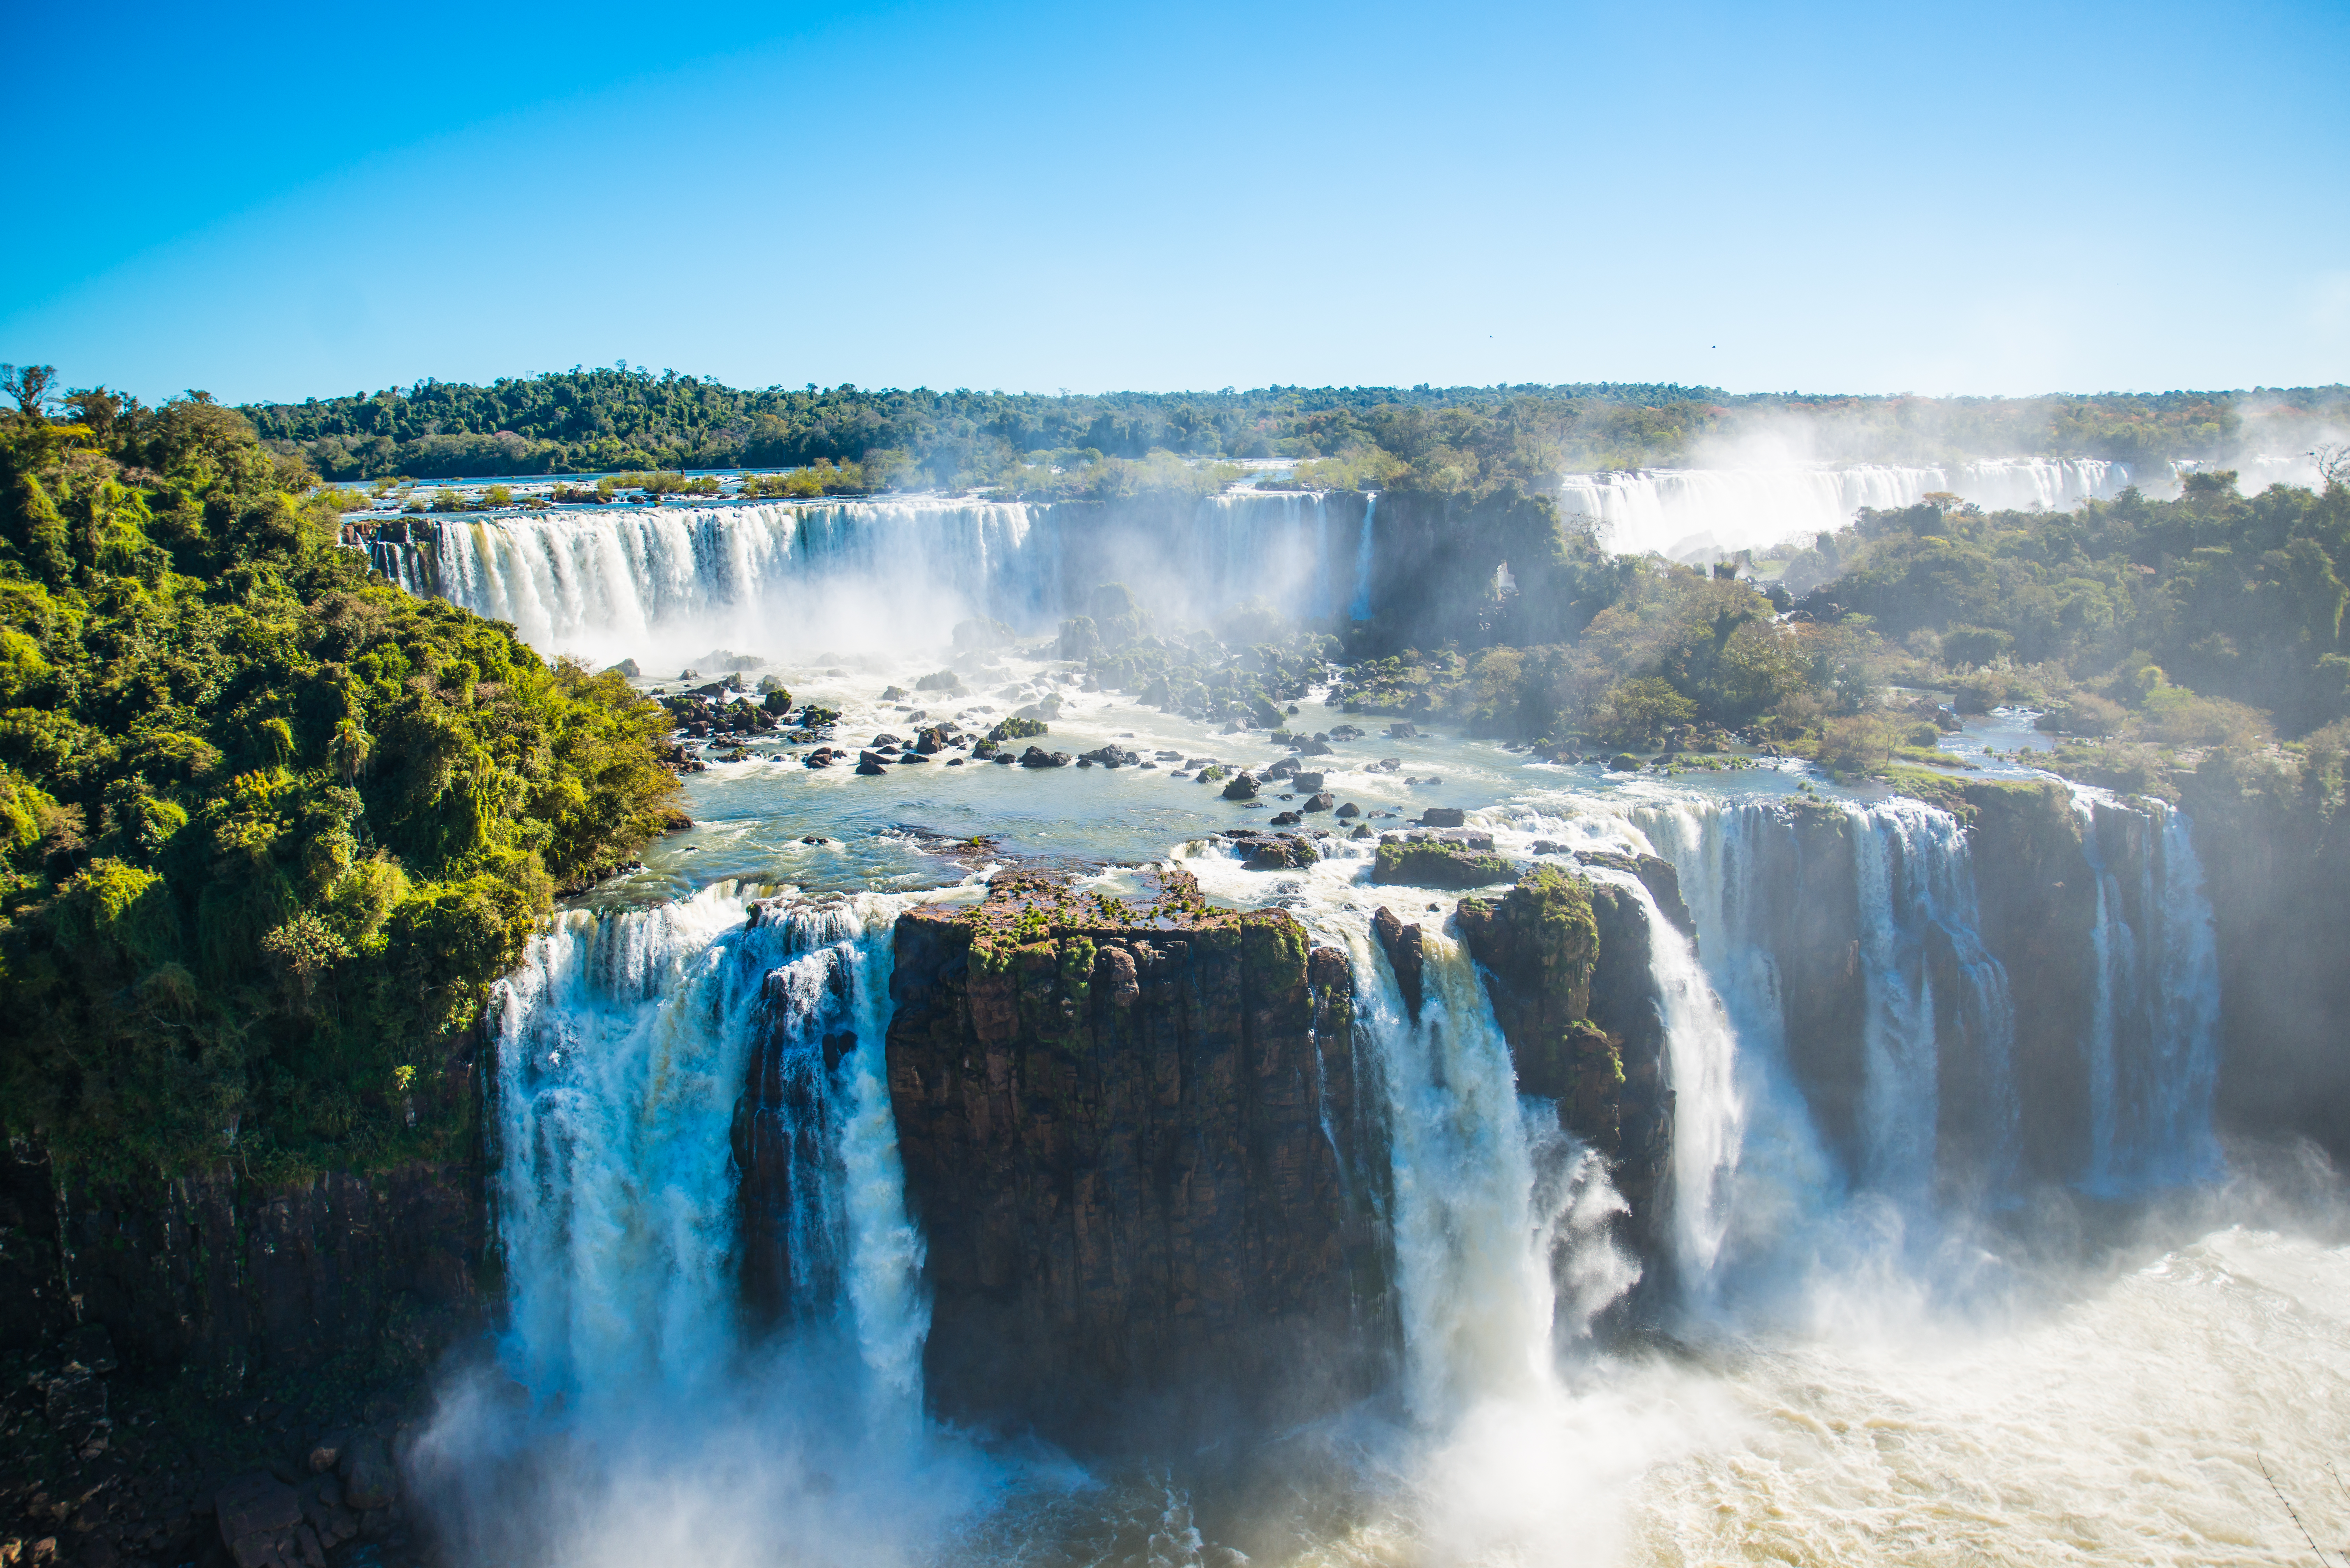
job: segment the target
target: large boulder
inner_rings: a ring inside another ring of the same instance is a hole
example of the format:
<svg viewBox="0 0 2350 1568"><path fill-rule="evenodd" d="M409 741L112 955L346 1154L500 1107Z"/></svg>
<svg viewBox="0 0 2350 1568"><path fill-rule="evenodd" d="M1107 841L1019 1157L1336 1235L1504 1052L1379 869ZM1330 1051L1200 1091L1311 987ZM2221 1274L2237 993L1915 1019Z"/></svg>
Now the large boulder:
<svg viewBox="0 0 2350 1568"><path fill-rule="evenodd" d="M1462 839L1451 840L1427 834L1396 835L1384 835L1375 853L1372 881L1380 884L1394 884L1462 890L1508 880L1513 876L1511 862L1492 851L1490 836L1464 836Z"/></svg>
<svg viewBox="0 0 2350 1568"><path fill-rule="evenodd" d="M381 1435L370 1429L362 1429L355 1435L339 1459L338 1468L344 1503L355 1510L368 1511L390 1506L398 1496L398 1476L388 1444Z"/></svg>
<svg viewBox="0 0 2350 1568"><path fill-rule="evenodd" d="M1695 922L1679 889L1677 871L1670 862L1653 855L1636 855L1588 849L1574 852L1574 858L1582 865L1605 867L1634 875L1641 881L1668 921L1693 941L1696 935ZM1534 846L1537 854L1544 852L1543 841Z"/></svg>
<svg viewBox="0 0 2350 1568"><path fill-rule="evenodd" d="M1073 760L1067 753L1047 752L1038 746L1030 745L1020 757L1019 765L1028 768L1050 768L1066 766Z"/></svg>
<svg viewBox="0 0 2350 1568"><path fill-rule="evenodd" d="M216 1490L214 1502L220 1537L238 1568L290 1568L308 1558L323 1568L324 1559L313 1532L305 1552L296 1529L304 1529L300 1497L294 1489L265 1471L254 1471L235 1478Z"/></svg>
<svg viewBox="0 0 2350 1568"><path fill-rule="evenodd" d="M1328 791L1320 791L1310 796L1302 809L1308 813L1315 813L1332 810L1335 805L1335 798Z"/></svg>
<svg viewBox="0 0 2350 1568"><path fill-rule="evenodd" d="M1277 870L1302 869L1318 862L1319 856L1311 841L1295 835L1286 834L1257 841L1244 865L1252 870Z"/></svg>
<svg viewBox="0 0 2350 1568"><path fill-rule="evenodd" d="M1222 791L1222 797L1229 800L1244 801L1254 799L1260 791L1259 780L1248 773L1241 773L1232 777Z"/></svg>

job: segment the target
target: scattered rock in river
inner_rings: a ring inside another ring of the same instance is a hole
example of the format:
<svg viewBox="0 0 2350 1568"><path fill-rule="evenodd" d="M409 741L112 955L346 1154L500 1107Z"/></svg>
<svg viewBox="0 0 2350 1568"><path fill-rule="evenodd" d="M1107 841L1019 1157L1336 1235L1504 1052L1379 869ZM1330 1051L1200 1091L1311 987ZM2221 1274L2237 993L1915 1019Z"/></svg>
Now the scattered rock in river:
<svg viewBox="0 0 2350 1568"><path fill-rule="evenodd" d="M1222 798L1242 801L1253 799L1259 792L1260 787L1259 781L1253 775L1244 772L1233 776L1226 785L1222 793Z"/></svg>
<svg viewBox="0 0 2350 1568"><path fill-rule="evenodd" d="M1303 869L1315 864L1320 856L1309 841L1294 835L1284 835L1257 840L1245 866L1252 870Z"/></svg>
<svg viewBox="0 0 2350 1568"><path fill-rule="evenodd" d="M1318 791L1309 797L1302 809L1308 813L1315 813L1332 810L1336 802L1331 793L1326 791Z"/></svg>

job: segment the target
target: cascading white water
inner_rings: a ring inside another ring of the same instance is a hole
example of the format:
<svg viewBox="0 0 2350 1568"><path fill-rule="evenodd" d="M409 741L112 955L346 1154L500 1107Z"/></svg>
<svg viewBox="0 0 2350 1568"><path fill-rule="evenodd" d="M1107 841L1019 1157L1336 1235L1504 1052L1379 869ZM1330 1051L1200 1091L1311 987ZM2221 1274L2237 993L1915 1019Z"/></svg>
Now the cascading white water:
<svg viewBox="0 0 2350 1568"><path fill-rule="evenodd" d="M1935 960L1945 957L1960 983L1956 1037L1946 1044L1963 1050L1983 1083L1981 1117L1991 1135L1979 1175L1986 1188L1997 1189L2012 1173L2020 1116L2013 1092L2013 1014L2004 970L1981 946L1970 857L1962 828L1949 814L1913 802L1898 799L1855 810L1863 954L1867 990L1863 1111L1864 1178L1877 1189L1921 1210L1930 1202L1936 1179L1942 1040L1934 992Z"/></svg>
<svg viewBox="0 0 2350 1568"><path fill-rule="evenodd" d="M1945 1049L1962 1054L1973 1103L1962 1108L1980 1146L1970 1149L1967 1188L1996 1191L2013 1176L2020 1116L2014 1085L2014 1018L2004 970L1982 946L1970 850L1962 826L1945 812L1901 799L1842 806L1854 846L1853 914L1865 993L1856 1181L1920 1216L1932 1208L1943 1170L1939 1150ZM1791 1194L1808 1192L1816 1210L1841 1202L1787 1054L1785 993L1773 938L1787 919L1785 873L1798 859L1790 822L1770 803L1684 799L1635 806L1630 818L1675 867L1700 934L1699 955L1734 1027L1740 1061L1733 1076L1761 1119L1761 1137L1744 1139L1734 1224L1755 1239L1801 1224ZM1937 971L1956 991L1937 998ZM1692 1106L1681 1106L1677 1120L1689 1128ZM1830 896L1831 888L1813 887L1805 897Z"/></svg>
<svg viewBox="0 0 2350 1568"><path fill-rule="evenodd" d="M1550 1218L1533 1210L1535 1169L1508 1049L1471 961L1457 943L1438 930L1424 933L1426 997L1420 1019L1410 1020L1392 973L1365 929L1350 923L1347 932L1357 984L1357 1018L1378 1053L1389 1102L1396 1272L1404 1332L1408 1403L1423 1420L1442 1421L1481 1400L1550 1386L1553 1290L1543 1231Z"/></svg>
<svg viewBox="0 0 2350 1568"><path fill-rule="evenodd" d="M2158 804L2122 809L2105 793L2078 785L2074 802L2083 822L2084 846L2098 881L2092 1016L2084 1051L2088 1071L2091 1137L2083 1180L2090 1190L2118 1194L2212 1178L2220 1168L2210 1105L2218 1079L2219 978L2215 940L2199 864L2184 814Z"/></svg>
<svg viewBox="0 0 2350 1568"><path fill-rule="evenodd" d="M733 1269L739 1240L728 1128L763 1040L794 1058L785 1070L818 1079L806 1106L814 1146L794 1184L793 1274L804 1311L841 1318L861 1349L879 1417L903 1423L920 1409L919 1352L926 1318L916 1283L920 1251L905 1210L881 1052L893 903L879 898L768 909L752 924L744 895L723 883L691 898L644 912L567 915L494 992L500 1156L496 1205L512 1305L511 1359L536 1390L572 1397L631 1394L649 1385L691 1389L723 1375L738 1345ZM835 1072L822 1066L823 1034L848 1024L858 1041Z"/></svg>
<svg viewBox="0 0 2350 1568"><path fill-rule="evenodd" d="M983 616L1027 631L1048 630L1097 583L1123 579L1155 610L1182 623L1213 620L1252 599L1301 619L1334 614L1339 597L1327 497L1319 493L1238 490L1190 502L1182 525L1169 530L1160 503L1029 504L927 497L852 502L567 509L409 524L417 540L378 542L371 558L396 583L510 623L536 649L672 662L725 645L762 655L830 648L903 647L909 628L931 640L964 616Z"/></svg>
<svg viewBox="0 0 2350 1568"><path fill-rule="evenodd" d="M1378 497L1375 492L1366 495L1365 511L1357 541L1355 564L1355 585L1348 612L1351 620L1367 621L1372 614L1371 590L1375 566L1374 521Z"/></svg>
<svg viewBox="0 0 2350 1568"><path fill-rule="evenodd" d="M2130 479L2121 464L2089 459L2012 459L1911 467L1883 465L1657 470L1564 475L1562 510L1587 517L1602 544L1617 553L1659 553L1677 558L1706 558L1845 526L1861 507L1895 508L1911 505L1931 492L1951 492L1991 509L2059 508L2119 494Z"/></svg>
<svg viewBox="0 0 2350 1568"><path fill-rule="evenodd" d="M1734 1179L1742 1154L1746 1113L1743 1092L1737 1081L1738 1040L1724 1003L1699 964L1694 945L1662 912L1650 891L1635 875L1595 866L1590 874L1620 888L1640 906L1648 924L1651 971L1665 1026L1665 1079L1674 1097L1670 1182L1666 1197L1671 1207L1670 1233L1676 1263L1683 1283L1700 1289L1711 1279L1730 1224Z"/></svg>

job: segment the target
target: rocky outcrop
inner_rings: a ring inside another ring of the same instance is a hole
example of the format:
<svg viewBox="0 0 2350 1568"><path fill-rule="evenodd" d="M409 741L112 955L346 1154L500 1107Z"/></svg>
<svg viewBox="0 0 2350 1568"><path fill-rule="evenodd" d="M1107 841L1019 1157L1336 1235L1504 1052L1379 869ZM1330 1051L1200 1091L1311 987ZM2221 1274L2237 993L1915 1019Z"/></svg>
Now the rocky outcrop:
<svg viewBox="0 0 2350 1568"><path fill-rule="evenodd" d="M1970 853L1978 888L1979 928L1985 949L2005 970L2013 1014L2015 1085L2022 1168L2029 1176L2059 1181L2077 1177L2090 1140L2087 1041L2095 987L2094 942L2097 909L2097 880L2085 855L2082 819L2063 785L1976 782L1960 786L1955 808L1970 826ZM2003 1129L1982 1126L1968 1113L1990 1101L1981 1053L1944 1052L1940 1060L1941 1119L1937 1134L1949 1163L1980 1158L1994 1147ZM2111 864L2121 865L2126 831L2119 816L2144 826L2144 814L2100 807L2096 831L2116 840Z"/></svg>
<svg viewBox="0 0 2350 1568"><path fill-rule="evenodd" d="M1388 960L1409 1018L1416 1023L1419 1019L1425 999L1425 951L1422 928L1416 923L1405 923L1384 905L1376 911L1372 928L1374 936Z"/></svg>
<svg viewBox="0 0 2350 1568"><path fill-rule="evenodd" d="M926 1239L925 1284L934 1303L924 1371L939 1413L957 1419L1028 1425L1062 1438L1097 1443L1319 1411L1377 1386L1395 1348L1388 1241L1378 1217L1386 1158L1383 1124L1355 1068L1352 981L1343 954L1309 949L1304 930L1286 912L1212 909L1185 874L1169 872L1147 906L1126 905L1034 876L999 876L980 908L910 909L898 921L888 1063L910 1207Z"/></svg>
<svg viewBox="0 0 2350 1568"><path fill-rule="evenodd" d="M1375 854L1371 881L1379 884L1393 884L1458 890L1485 886L1508 879L1513 874L1512 862L1493 852L1491 835L1466 830L1419 831L1383 835Z"/></svg>
<svg viewBox="0 0 2350 1568"><path fill-rule="evenodd" d="M2350 1017L2350 963L2344 962L2344 932L2350 929L2350 815L2334 797L2334 782L2313 790L2304 776L2290 782L2252 763L2212 753L2195 773L2178 778L2212 910L2220 981L2221 1067L2217 1105L2223 1126L2235 1132L2306 1137L2331 1156L2337 1168L2350 1163L2350 1050L2344 1047L2344 1020Z"/></svg>
<svg viewBox="0 0 2350 1568"><path fill-rule="evenodd" d="M1556 1100L1561 1126L1610 1159L1617 1188L1631 1208L1630 1231L1645 1243L1659 1218L1658 1198L1670 1147L1670 1100L1663 1077L1664 1027L1652 969L1648 913L1635 894L1543 864L1527 872L1505 895L1461 900L1456 916L1463 940L1484 972L1487 992L1511 1053L1522 1094Z"/></svg>
<svg viewBox="0 0 2350 1568"><path fill-rule="evenodd" d="M1744 878L1752 907L1769 915L1750 920L1747 935L1765 950L1777 973L1783 1039L1791 1070L1804 1093L1822 1139L1853 1170L1857 1170L1860 1147L1859 1103L1866 1075L1864 1030L1867 1000L1860 938L1856 830L1853 817L1835 805L1797 800L1784 807L1785 831L1753 836L1746 846L1753 860Z"/></svg>

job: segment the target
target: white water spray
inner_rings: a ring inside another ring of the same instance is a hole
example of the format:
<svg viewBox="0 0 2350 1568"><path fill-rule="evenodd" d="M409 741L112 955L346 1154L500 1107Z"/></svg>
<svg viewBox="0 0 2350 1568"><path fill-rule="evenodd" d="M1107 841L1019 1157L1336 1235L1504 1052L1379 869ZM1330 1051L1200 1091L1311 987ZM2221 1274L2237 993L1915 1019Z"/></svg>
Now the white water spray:
<svg viewBox="0 0 2350 1568"><path fill-rule="evenodd" d="M801 1293L805 1311L846 1314L875 1390L875 1412L901 1424L920 1407L919 1352L927 1317L916 1286L920 1247L906 1216L882 1052L893 900L879 898L767 908L750 924L746 898L729 884L644 913L567 915L497 989L499 1220L513 1309L510 1355L534 1389L575 1397L660 1386L689 1390L725 1375L737 1345L733 1273L739 1241L728 1130L761 1043L818 1063L809 1115L818 1147L794 1185L793 1275ZM858 1041L834 1071L822 1071L822 1036L847 1023Z"/></svg>
<svg viewBox="0 0 2350 1568"><path fill-rule="evenodd" d="M2222 1167L2211 1118L2219 1069L2219 973L2212 920L2185 814L2158 804L2119 808L2110 796L2085 786L2074 790L2085 850L2098 882L2090 1033L2084 1043L2089 1082L2090 1144L2083 1182L2090 1190L2115 1195L2213 1179Z"/></svg>
<svg viewBox="0 0 2350 1568"><path fill-rule="evenodd" d="M2012 459L1911 467L1876 465L1659 470L1566 475L1562 482L1563 510L1586 517L1604 545L1619 553L1658 552L1676 558L1704 559L1845 526L1861 507L1887 509L1909 506L1930 492L1951 492L1991 509L2063 508L2118 494L2130 480L2120 464L2088 459Z"/></svg>

